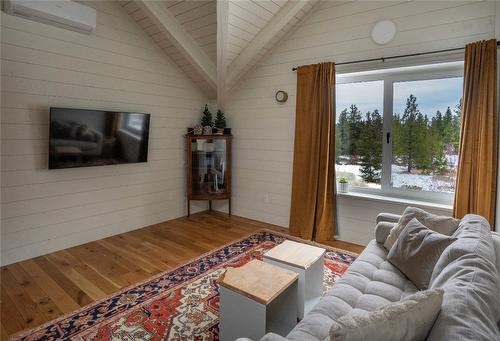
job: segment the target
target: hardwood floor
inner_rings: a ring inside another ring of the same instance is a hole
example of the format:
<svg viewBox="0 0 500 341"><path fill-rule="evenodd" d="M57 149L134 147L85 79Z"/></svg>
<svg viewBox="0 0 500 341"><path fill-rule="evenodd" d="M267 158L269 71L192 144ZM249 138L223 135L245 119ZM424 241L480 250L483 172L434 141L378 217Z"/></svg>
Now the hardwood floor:
<svg viewBox="0 0 500 341"><path fill-rule="evenodd" d="M107 238L2 267L1 272L1 314L0 333L3 340L21 330L34 327L100 299L127 286L148 278L153 275L171 269L195 257L263 228L275 230L286 233L288 231L277 226L235 216L212 212L206 212L193 215L189 218L184 217ZM362 246L339 241L329 243L335 247L358 253L362 251Z"/></svg>

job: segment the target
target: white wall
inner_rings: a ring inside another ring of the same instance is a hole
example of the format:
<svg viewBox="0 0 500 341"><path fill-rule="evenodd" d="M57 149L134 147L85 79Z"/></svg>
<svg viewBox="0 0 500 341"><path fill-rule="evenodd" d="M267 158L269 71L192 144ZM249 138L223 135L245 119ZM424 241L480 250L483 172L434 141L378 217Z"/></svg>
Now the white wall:
<svg viewBox="0 0 500 341"><path fill-rule="evenodd" d="M1 198L2 202L1 239L1 263L6 264L185 215L185 175L183 134L186 128L195 122L206 99L198 89L137 25L116 2L91 1L87 4L97 9L97 29L89 36L11 16L1 13L1 71L2 75L1 112ZM49 106L135 111L151 113L149 163L60 170L47 170L48 132Z"/></svg>
<svg viewBox="0 0 500 341"><path fill-rule="evenodd" d="M294 134L296 75L291 70L292 66L328 61L339 62L456 47L461 47L470 42L494 37L495 27L495 2L435 1L430 2L362 1L349 2L323 1L306 19L239 82L228 97L227 111L234 134L234 155L233 178L234 185L233 210L235 214L288 227L289 219ZM383 211L401 213L405 204L384 204L374 200L338 198L340 239L363 244L372 237L373 224L376 213ZM398 27L398 33L393 42L383 47L375 45L369 37L371 27L376 21L387 18L394 20ZM274 94L279 88L289 92L288 102L279 105L274 99ZM368 65L357 65L356 68L380 68L381 63Z"/></svg>

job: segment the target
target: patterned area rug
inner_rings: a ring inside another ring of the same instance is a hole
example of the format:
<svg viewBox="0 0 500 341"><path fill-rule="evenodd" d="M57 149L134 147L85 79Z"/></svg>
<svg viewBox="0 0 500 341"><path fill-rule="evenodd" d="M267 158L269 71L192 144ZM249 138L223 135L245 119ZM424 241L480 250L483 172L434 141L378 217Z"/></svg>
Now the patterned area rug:
<svg viewBox="0 0 500 341"><path fill-rule="evenodd" d="M89 340L218 340L218 314L219 300L217 280L226 267L238 267L255 258L260 259L265 252L291 237L264 230L202 256L174 269L127 288L104 299L93 303L79 310L17 336L12 340L54 340L58 339ZM356 255L335 249L327 249L325 257L325 272L324 285L326 291L341 276L355 259Z"/></svg>

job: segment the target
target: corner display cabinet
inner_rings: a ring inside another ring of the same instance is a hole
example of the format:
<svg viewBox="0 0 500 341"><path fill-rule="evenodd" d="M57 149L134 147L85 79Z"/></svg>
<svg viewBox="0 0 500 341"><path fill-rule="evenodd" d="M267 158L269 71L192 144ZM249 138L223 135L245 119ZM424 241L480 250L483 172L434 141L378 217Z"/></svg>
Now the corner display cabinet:
<svg viewBox="0 0 500 341"><path fill-rule="evenodd" d="M196 135L186 134L187 152L187 199L188 217L190 214L190 200L208 200L210 211L212 207L212 200L229 200L229 214L231 214L231 147L232 135Z"/></svg>

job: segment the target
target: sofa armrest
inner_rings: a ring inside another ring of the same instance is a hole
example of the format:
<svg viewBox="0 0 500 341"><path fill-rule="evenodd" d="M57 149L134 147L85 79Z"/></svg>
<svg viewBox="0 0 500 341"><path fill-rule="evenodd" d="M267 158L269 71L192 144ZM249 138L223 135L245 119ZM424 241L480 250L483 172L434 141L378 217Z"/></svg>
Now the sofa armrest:
<svg viewBox="0 0 500 341"><path fill-rule="evenodd" d="M388 213L382 213L378 214L376 219L376 223L382 222L386 222L397 223L399 220L401 216L401 215L394 214Z"/></svg>
<svg viewBox="0 0 500 341"><path fill-rule="evenodd" d="M391 222L382 221L377 223L375 230L375 238L378 243L384 243L386 240L392 228L397 225L397 223Z"/></svg>
<svg viewBox="0 0 500 341"><path fill-rule="evenodd" d="M273 333L267 333L265 336L260 339L260 341L287 341L289 340L277 334Z"/></svg>
<svg viewBox="0 0 500 341"><path fill-rule="evenodd" d="M499 273L500 275L500 233L496 232L492 232L491 234L492 234L493 243L496 255L496 266L497 270ZM499 322L499 328L500 326L500 320Z"/></svg>

